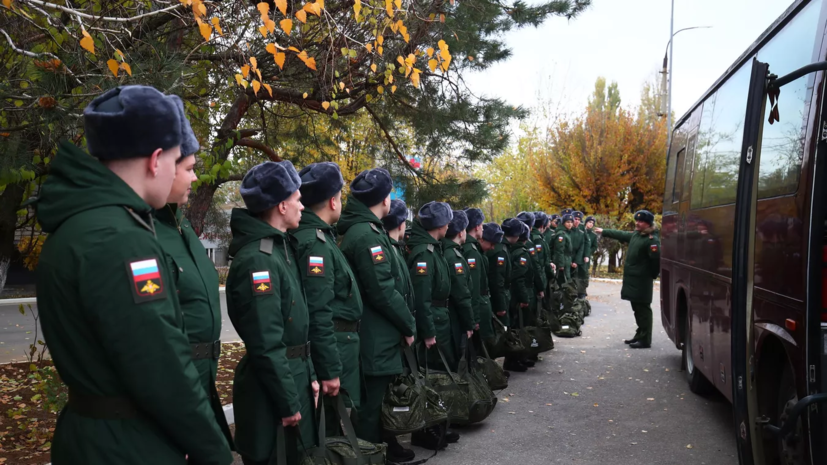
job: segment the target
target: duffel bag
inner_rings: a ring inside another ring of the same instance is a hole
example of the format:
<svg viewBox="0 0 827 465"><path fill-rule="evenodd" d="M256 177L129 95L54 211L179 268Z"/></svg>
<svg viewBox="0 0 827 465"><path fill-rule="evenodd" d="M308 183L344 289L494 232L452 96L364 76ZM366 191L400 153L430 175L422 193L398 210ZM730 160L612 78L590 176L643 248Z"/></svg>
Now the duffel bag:
<svg viewBox="0 0 827 465"><path fill-rule="evenodd" d="M451 370L437 342L432 348L426 350L437 350L442 361L445 371L439 370L431 370L428 365L426 356L425 361L425 377L427 385L437 392L448 410L448 421L453 424L469 424L469 412L468 381L464 379L460 379Z"/></svg>
<svg viewBox="0 0 827 465"><path fill-rule="evenodd" d="M498 363L490 357L487 347L482 343L483 356L477 356L477 366L485 378L491 390L502 390L508 388L508 379L505 375L504 371Z"/></svg>
<svg viewBox="0 0 827 465"><path fill-rule="evenodd" d="M404 359L407 366L405 373L396 376L386 389L381 410L383 428L396 435L411 433L423 429L426 425L427 398L429 393L425 391L424 379L420 374L412 352L409 347L405 347L403 351Z"/></svg>
<svg viewBox="0 0 827 465"><path fill-rule="evenodd" d="M507 328L498 318L492 318L495 335L494 342L489 348L491 358L497 358L509 355L523 353L526 349L522 343L516 330Z"/></svg>
<svg viewBox="0 0 827 465"><path fill-rule="evenodd" d="M466 341L464 350L459 362L457 373L457 379L467 381L467 389L469 408L469 418L467 424L472 424L481 422L487 418L491 413L496 405L496 398L483 375L481 370L478 370L474 361L476 358L472 352L473 348Z"/></svg>
<svg viewBox="0 0 827 465"><path fill-rule="evenodd" d="M554 335L561 337L576 337L581 335L579 318L575 315L570 313L566 313L560 318L561 328L559 331L554 332Z"/></svg>
<svg viewBox="0 0 827 465"><path fill-rule="evenodd" d="M333 398L321 396L317 405L318 431L318 446L304 451L304 457L301 462L302 465L384 465L386 458L386 445L382 443L377 444L358 439L341 396ZM335 402L336 418L331 420L339 421L342 427L344 436L326 437L325 405L327 402ZM277 465L287 465L284 428L280 424L277 436Z"/></svg>

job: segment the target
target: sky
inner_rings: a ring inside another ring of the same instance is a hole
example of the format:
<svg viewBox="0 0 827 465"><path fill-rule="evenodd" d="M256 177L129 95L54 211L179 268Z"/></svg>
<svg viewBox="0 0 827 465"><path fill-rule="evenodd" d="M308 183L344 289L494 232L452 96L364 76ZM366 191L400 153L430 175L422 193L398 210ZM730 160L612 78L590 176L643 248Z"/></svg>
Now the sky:
<svg viewBox="0 0 827 465"><path fill-rule="evenodd" d="M583 110L599 76L618 83L623 107L637 106L642 85L647 81L658 82L670 31L670 0L593 0L591 8L575 19L553 18L537 28L527 28L509 32L505 37L506 43L513 53L512 57L484 72L468 75L467 82L474 95L500 98L513 105L535 108L541 103L558 114L569 114ZM792 0L675 0L674 30L696 26L712 26L707 29L686 30L676 35L674 41L672 108L676 118L680 118L747 48L769 26L792 4Z"/></svg>

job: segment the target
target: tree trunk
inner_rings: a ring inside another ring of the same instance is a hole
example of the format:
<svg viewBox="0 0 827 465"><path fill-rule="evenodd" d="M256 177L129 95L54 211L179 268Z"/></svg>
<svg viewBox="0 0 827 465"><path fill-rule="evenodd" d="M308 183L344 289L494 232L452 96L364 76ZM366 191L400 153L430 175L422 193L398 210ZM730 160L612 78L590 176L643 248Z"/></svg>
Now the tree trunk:
<svg viewBox="0 0 827 465"><path fill-rule="evenodd" d="M8 184L0 196L0 264L5 263L10 263L13 258L15 248L14 239L17 222L17 212L19 209L25 193L25 183ZM5 283L5 278L0 285L0 293Z"/></svg>
<svg viewBox="0 0 827 465"><path fill-rule="evenodd" d="M618 272L616 252L609 251L608 256L608 273L616 273Z"/></svg>
<svg viewBox="0 0 827 465"><path fill-rule="evenodd" d="M200 236L204 228L205 220L208 211L212 202L215 193L219 186L214 184L202 184L190 198L189 205L186 212L186 215L193 227L196 234Z"/></svg>

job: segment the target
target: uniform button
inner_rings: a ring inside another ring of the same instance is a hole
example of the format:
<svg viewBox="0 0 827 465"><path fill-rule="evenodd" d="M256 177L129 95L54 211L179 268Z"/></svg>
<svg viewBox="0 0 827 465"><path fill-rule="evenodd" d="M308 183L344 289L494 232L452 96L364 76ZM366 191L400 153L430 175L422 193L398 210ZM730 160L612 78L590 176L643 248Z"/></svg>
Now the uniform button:
<svg viewBox="0 0 827 465"><path fill-rule="evenodd" d="M352 293L349 293L348 296L349 298L352 297Z"/></svg>
<svg viewBox="0 0 827 465"><path fill-rule="evenodd" d="M288 322L292 322L293 318L292 320L292 317L289 317L288 320Z"/></svg>
<svg viewBox="0 0 827 465"><path fill-rule="evenodd" d="M293 300L292 303L293 306L295 306L295 300Z"/></svg>
<svg viewBox="0 0 827 465"><path fill-rule="evenodd" d="M351 336L347 336L347 339L350 340L351 338Z"/></svg>

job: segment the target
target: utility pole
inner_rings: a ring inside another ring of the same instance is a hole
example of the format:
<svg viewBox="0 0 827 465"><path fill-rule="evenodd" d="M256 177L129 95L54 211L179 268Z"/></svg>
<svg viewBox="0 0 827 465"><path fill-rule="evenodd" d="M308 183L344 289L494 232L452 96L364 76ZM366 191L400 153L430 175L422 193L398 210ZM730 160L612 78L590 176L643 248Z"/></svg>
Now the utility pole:
<svg viewBox="0 0 827 465"><path fill-rule="evenodd" d="M671 105L672 95L672 84L673 76L672 72L673 64L673 55L674 45L673 41L675 33L674 32L674 0L671 0L670 27L669 54L668 64L669 66L668 74L667 105L667 129L668 133L667 146L667 151L671 148L672 125Z"/></svg>

